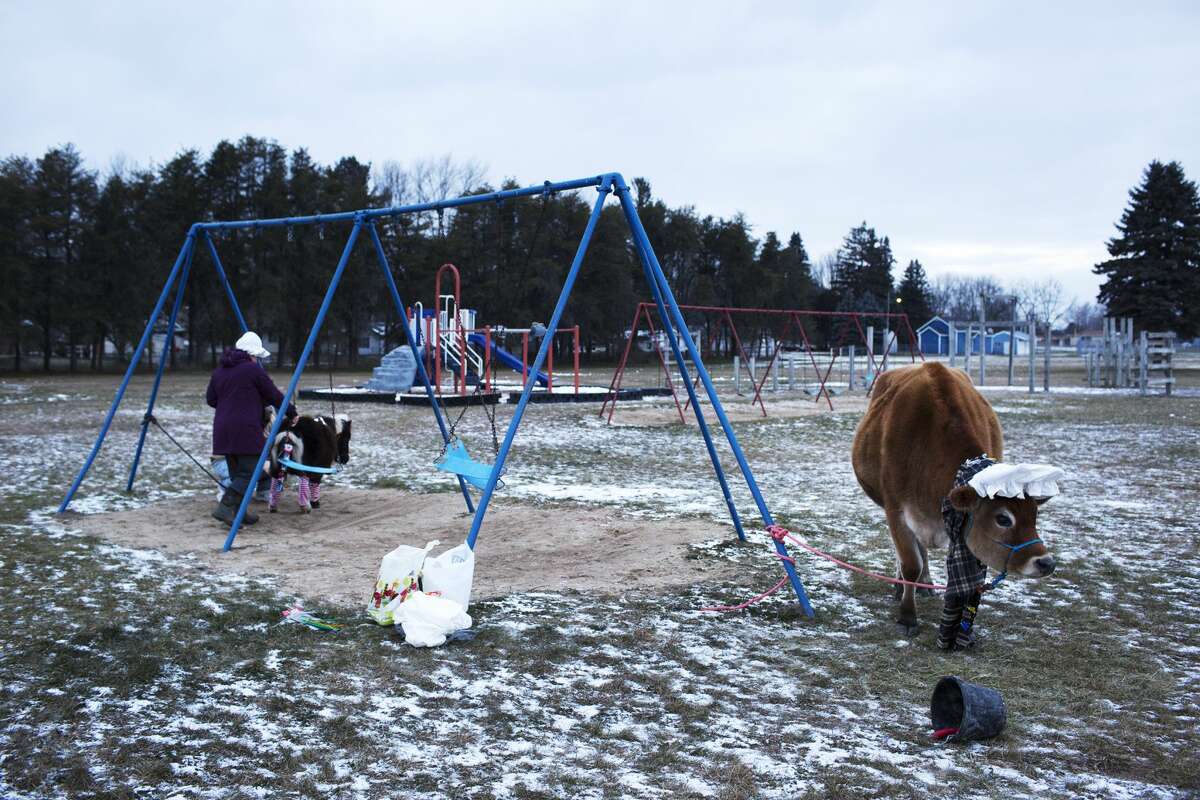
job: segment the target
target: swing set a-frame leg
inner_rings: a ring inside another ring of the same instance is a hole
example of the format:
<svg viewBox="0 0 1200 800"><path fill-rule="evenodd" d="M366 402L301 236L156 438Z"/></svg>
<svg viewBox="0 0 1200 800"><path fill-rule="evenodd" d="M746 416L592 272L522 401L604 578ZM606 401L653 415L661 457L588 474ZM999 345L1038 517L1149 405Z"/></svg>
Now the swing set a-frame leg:
<svg viewBox="0 0 1200 800"><path fill-rule="evenodd" d="M251 483L243 494L238 510L222 549L229 552L240 528L254 494L253 489L261 474L271 446L279 432L288 406L295 394L298 383L317 340L336 291L364 223L363 217L360 211L355 215L353 227L326 292L323 300L283 397L280 413L276 414L271 428L251 474Z"/></svg>
<svg viewBox="0 0 1200 800"><path fill-rule="evenodd" d="M58 508L59 513L65 512L77 491L93 464L103 444L122 399L140 360L151 338L153 330L172 288L175 284L194 244L197 228L194 224L188 233L148 320L139 343L131 355L129 364L91 450L84 463Z"/></svg>
<svg viewBox="0 0 1200 800"><path fill-rule="evenodd" d="M681 375L682 382L688 394L688 404L692 409L721 489L729 513L739 540L746 541L745 532L722 465L695 389L678 343L679 338L675 328L675 323L666 310L661 290L649 265L650 261L642 244L635 235L634 240L647 282L650 288L667 338Z"/></svg>
<svg viewBox="0 0 1200 800"><path fill-rule="evenodd" d="M136 477L148 429L162 379L168 353L164 347L155 376L130 470L125 491L131 491ZM249 330L223 265L212 240L205 229L201 229L195 238L204 241L212 260L213 266L230 302L232 309L242 334ZM194 239L186 259L176 292L176 298L169 318L168 335L173 347L173 333L185 290L188 284L196 252L197 243Z"/></svg>
<svg viewBox="0 0 1200 800"><path fill-rule="evenodd" d="M168 319L167 330L149 397L146 411L143 418L137 444L127 480L126 492L132 491L152 414L166 365L174 346L174 331L186 288L195 251L195 241L193 237L182 270L175 289L175 298Z"/></svg>
<svg viewBox="0 0 1200 800"><path fill-rule="evenodd" d="M404 322L403 326L406 339L411 351L417 371L434 414L443 442L448 445L450 441L450 436L428 375L407 321L407 308L399 293L374 222L369 220L366 225L372 240L379 264L399 315ZM475 509L465 479L459 474L458 480L468 513L474 513Z"/></svg>
<svg viewBox="0 0 1200 800"><path fill-rule="evenodd" d="M673 320L678 336L682 338L709 397L711 403L761 515L765 528L775 524L715 389L710 376L705 368L676 301L639 218L636 213L636 207L627 187L618 175L616 182L616 190L652 287L662 317ZM774 538L775 551L780 555L787 576L805 614L811 617L814 613L810 601L784 544ZM677 354L677 359L686 387L692 388L683 359ZM721 475L721 468L714 449L709 447L715 470ZM677 336L671 335L672 346L678 351ZM702 421L701 430L707 430Z"/></svg>

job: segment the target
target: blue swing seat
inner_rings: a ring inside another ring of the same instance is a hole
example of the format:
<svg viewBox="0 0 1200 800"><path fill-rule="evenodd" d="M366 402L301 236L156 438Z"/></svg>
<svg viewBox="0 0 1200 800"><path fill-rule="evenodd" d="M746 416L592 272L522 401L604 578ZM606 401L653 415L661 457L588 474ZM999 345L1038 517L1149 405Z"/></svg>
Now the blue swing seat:
<svg viewBox="0 0 1200 800"><path fill-rule="evenodd" d="M467 452L465 445L460 439L454 438L447 447L445 452L435 463L435 467L439 470L460 476L473 486L481 490L485 488L492 471L492 465L474 461ZM503 482L498 480L496 488L503 488Z"/></svg>

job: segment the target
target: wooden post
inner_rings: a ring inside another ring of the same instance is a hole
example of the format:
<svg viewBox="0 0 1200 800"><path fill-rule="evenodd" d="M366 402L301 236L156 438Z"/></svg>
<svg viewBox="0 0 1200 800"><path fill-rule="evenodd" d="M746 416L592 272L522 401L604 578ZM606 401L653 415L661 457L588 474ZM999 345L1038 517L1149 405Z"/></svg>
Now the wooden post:
<svg viewBox="0 0 1200 800"><path fill-rule="evenodd" d="M950 321L948 323L948 346L949 364L951 368L955 368L957 360L957 331L954 322Z"/></svg>
<svg viewBox="0 0 1200 800"><path fill-rule="evenodd" d="M980 317L980 350L979 373L979 386L985 385L985 370L987 351L986 322L986 296L981 292L979 309Z"/></svg>
<svg viewBox="0 0 1200 800"><path fill-rule="evenodd" d="M1035 356L1037 340L1036 327L1036 322L1031 316L1028 323L1029 333L1029 363L1028 390L1031 395L1035 390L1036 370L1036 363Z"/></svg>
<svg viewBox="0 0 1200 800"><path fill-rule="evenodd" d="M778 393L779 389L779 359L775 358L771 363L769 368L771 372L772 390L773 393Z"/></svg>
<svg viewBox="0 0 1200 800"><path fill-rule="evenodd" d="M793 357L788 359L788 376L787 383L788 391L790 392L795 390L795 358Z"/></svg>
<svg viewBox="0 0 1200 800"><path fill-rule="evenodd" d="M856 346L851 344L848 348L848 389L852 391L855 387L856 357Z"/></svg>
<svg viewBox="0 0 1200 800"><path fill-rule="evenodd" d="M742 394L740 385L741 381L741 367L739 355L733 355L734 388L735 394L739 396Z"/></svg>
<svg viewBox="0 0 1200 800"><path fill-rule="evenodd" d="M1050 392L1051 344L1051 325L1049 321L1046 324L1046 332L1044 350L1043 392Z"/></svg>
<svg viewBox="0 0 1200 800"><path fill-rule="evenodd" d="M1143 329L1140 336L1139 359L1139 377L1140 393L1143 397L1147 394L1148 382L1148 339L1147 332Z"/></svg>
<svg viewBox="0 0 1200 800"><path fill-rule="evenodd" d="M1008 362L1007 385L1012 387L1014 380L1014 359L1016 348L1016 333L1017 331L1015 313L1015 300L1012 312L1012 317L1009 332Z"/></svg>

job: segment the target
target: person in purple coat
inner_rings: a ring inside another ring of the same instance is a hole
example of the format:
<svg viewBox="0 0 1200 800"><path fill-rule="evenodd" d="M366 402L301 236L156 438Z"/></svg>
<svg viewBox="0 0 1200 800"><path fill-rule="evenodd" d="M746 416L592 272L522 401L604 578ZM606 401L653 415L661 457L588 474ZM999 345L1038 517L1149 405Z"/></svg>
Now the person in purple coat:
<svg viewBox="0 0 1200 800"><path fill-rule="evenodd" d="M258 335L247 331L232 347L225 350L207 388L206 397L208 405L216 409L213 424L213 454L225 456L231 483L211 515L219 521L231 524L246 491L254 491L253 471L265 442L264 427L264 408L269 405L279 409L283 401L283 395L256 359L270 357ZM289 425L296 416L295 406L288 404L285 425ZM251 524L257 523L257 515L247 512L242 523Z"/></svg>

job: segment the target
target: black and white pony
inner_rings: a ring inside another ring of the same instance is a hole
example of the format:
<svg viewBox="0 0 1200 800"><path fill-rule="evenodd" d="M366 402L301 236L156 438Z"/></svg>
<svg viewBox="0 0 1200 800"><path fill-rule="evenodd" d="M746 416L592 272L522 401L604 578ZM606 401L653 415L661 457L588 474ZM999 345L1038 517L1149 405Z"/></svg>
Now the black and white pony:
<svg viewBox="0 0 1200 800"><path fill-rule="evenodd" d="M323 477L333 471L335 462L341 466L349 461L349 444L351 436L351 421L344 413L333 416L298 416L289 429L279 431L271 448L267 468L272 480L269 497L269 511L275 514L288 474L298 477L298 502L302 514L320 506L320 488Z"/></svg>

